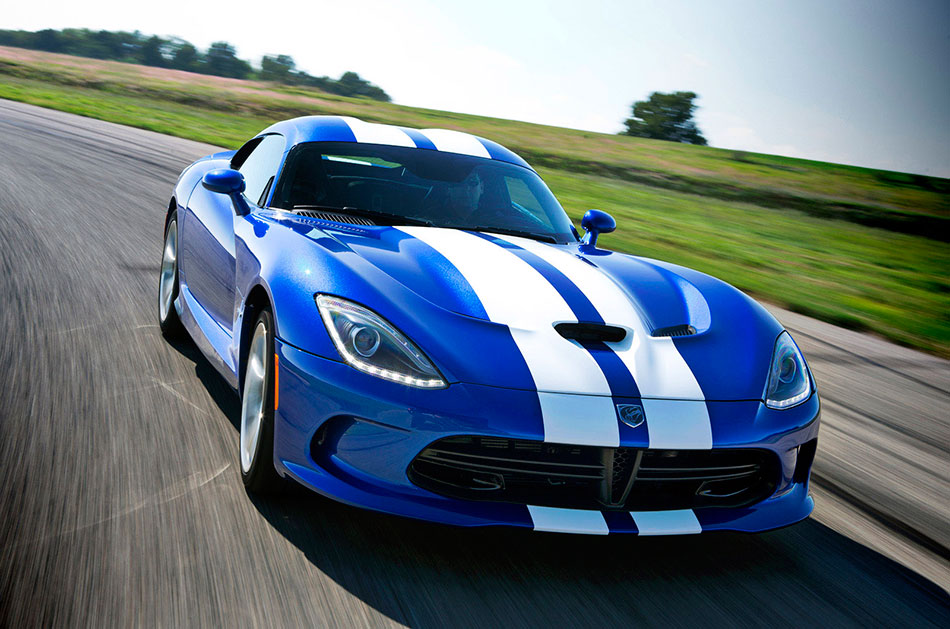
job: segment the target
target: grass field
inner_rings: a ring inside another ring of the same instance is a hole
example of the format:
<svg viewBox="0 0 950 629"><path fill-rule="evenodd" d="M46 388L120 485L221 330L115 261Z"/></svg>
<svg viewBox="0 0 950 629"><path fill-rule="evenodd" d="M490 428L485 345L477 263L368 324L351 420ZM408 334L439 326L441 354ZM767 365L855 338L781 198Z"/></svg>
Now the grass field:
<svg viewBox="0 0 950 629"><path fill-rule="evenodd" d="M254 82L0 47L0 98L17 100L233 148L275 120L306 114L335 113L406 126L456 128L494 139L520 153L539 170L577 224L585 209L598 206L618 218L618 231L601 239L604 247L677 262L716 275L755 295L794 310L849 327L873 331L892 340L950 357L950 180L781 157L586 132L520 122L400 106Z"/></svg>

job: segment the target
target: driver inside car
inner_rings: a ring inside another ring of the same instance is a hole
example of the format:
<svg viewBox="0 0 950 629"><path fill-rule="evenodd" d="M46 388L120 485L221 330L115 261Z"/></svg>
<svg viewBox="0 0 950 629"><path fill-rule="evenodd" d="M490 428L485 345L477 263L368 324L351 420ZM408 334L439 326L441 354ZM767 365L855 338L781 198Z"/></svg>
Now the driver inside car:
<svg viewBox="0 0 950 629"><path fill-rule="evenodd" d="M459 222L468 220L479 207L479 203L484 192L484 183L480 174L473 170L463 181L458 184L450 186L447 191L445 214L453 220Z"/></svg>

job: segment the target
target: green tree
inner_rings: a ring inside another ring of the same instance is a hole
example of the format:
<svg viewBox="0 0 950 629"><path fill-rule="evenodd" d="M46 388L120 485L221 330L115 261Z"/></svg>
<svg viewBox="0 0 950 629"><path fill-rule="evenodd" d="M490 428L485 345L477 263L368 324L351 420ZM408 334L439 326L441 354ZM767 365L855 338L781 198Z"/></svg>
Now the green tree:
<svg viewBox="0 0 950 629"><path fill-rule="evenodd" d="M349 96L362 96L386 102L390 102L390 97L381 88L362 78L356 72L348 71L341 75L340 79L336 81L335 92L342 95Z"/></svg>
<svg viewBox="0 0 950 629"><path fill-rule="evenodd" d="M626 135L686 143L701 145L707 145L706 141L693 119L693 115L697 107L693 102L698 96L693 92L678 91L673 93L653 92L647 100L635 102L632 107L633 117L625 120L626 130L620 133Z"/></svg>
<svg viewBox="0 0 950 629"><path fill-rule="evenodd" d="M264 80L285 83L291 82L295 64L294 60L289 55L277 55L276 57L265 55L261 61L261 67L260 78Z"/></svg>
<svg viewBox="0 0 950 629"><path fill-rule="evenodd" d="M332 93L332 89L336 82L332 79L326 76L316 77L302 71L293 72L293 84L302 85L312 87Z"/></svg>
<svg viewBox="0 0 950 629"><path fill-rule="evenodd" d="M4 45L51 51L80 56L116 60L235 78L247 78L253 75L253 69L247 61L237 58L233 45L223 41L213 43L205 55L201 53L190 43L178 37L167 39L156 36L147 36L138 31L93 31L89 29L64 29L60 31L49 29L36 32L0 29L0 45ZM364 79L354 72L346 72L337 80L324 76L314 76L297 69L293 58L287 55L266 55L261 60L260 78L286 84L307 86L338 95L366 98L389 102L390 98L383 89Z"/></svg>
<svg viewBox="0 0 950 629"><path fill-rule="evenodd" d="M170 67L175 69L194 72L198 71L201 63L201 58L196 48L190 43L186 41L178 39L173 41L170 45L171 55Z"/></svg>
<svg viewBox="0 0 950 629"><path fill-rule="evenodd" d="M163 52L166 42L157 36L153 36L146 40L141 49L142 57L142 62L146 65L160 67L164 67L168 64Z"/></svg>
<svg viewBox="0 0 950 629"><path fill-rule="evenodd" d="M89 35L87 40L90 45L90 56L103 59L123 59L129 50L126 46L126 40L124 33L101 30Z"/></svg>
<svg viewBox="0 0 950 629"><path fill-rule="evenodd" d="M222 41L212 43L205 55L204 64L202 71L208 74L233 78L247 78L251 73L251 67L249 63L236 57L235 49L231 44Z"/></svg>
<svg viewBox="0 0 950 629"><path fill-rule="evenodd" d="M40 50L54 52L61 52L63 47L61 35L58 31L51 29L45 29L35 33L34 44L35 48Z"/></svg>

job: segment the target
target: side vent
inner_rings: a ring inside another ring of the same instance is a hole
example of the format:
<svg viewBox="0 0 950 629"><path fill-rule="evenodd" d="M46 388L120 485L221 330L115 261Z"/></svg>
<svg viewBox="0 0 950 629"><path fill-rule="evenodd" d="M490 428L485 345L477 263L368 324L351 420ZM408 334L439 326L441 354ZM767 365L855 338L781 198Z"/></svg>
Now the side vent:
<svg viewBox="0 0 950 629"><path fill-rule="evenodd" d="M656 329L652 333L652 337L679 337L688 336L696 334L696 329L692 326L688 324L683 324L681 325L673 326Z"/></svg>
<svg viewBox="0 0 950 629"><path fill-rule="evenodd" d="M297 215L321 220L358 225L371 226L376 226L375 222L366 217L315 210L295 209L292 211Z"/></svg>
<svg viewBox="0 0 950 629"><path fill-rule="evenodd" d="M590 342L594 341L607 342L618 342L623 340L628 332L624 328L602 324L588 323L565 323L559 323L554 326L557 332L564 338L581 342Z"/></svg>

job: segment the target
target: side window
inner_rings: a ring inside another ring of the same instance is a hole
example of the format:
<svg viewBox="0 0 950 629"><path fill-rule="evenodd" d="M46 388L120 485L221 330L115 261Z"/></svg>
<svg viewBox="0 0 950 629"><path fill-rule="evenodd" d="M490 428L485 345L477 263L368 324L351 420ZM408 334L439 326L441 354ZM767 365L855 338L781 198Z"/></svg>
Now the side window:
<svg viewBox="0 0 950 629"><path fill-rule="evenodd" d="M244 176L246 184L245 195L250 201L259 205L264 201L265 194L270 188L280 165L286 143L282 135L265 135L251 150L249 154L237 168Z"/></svg>

